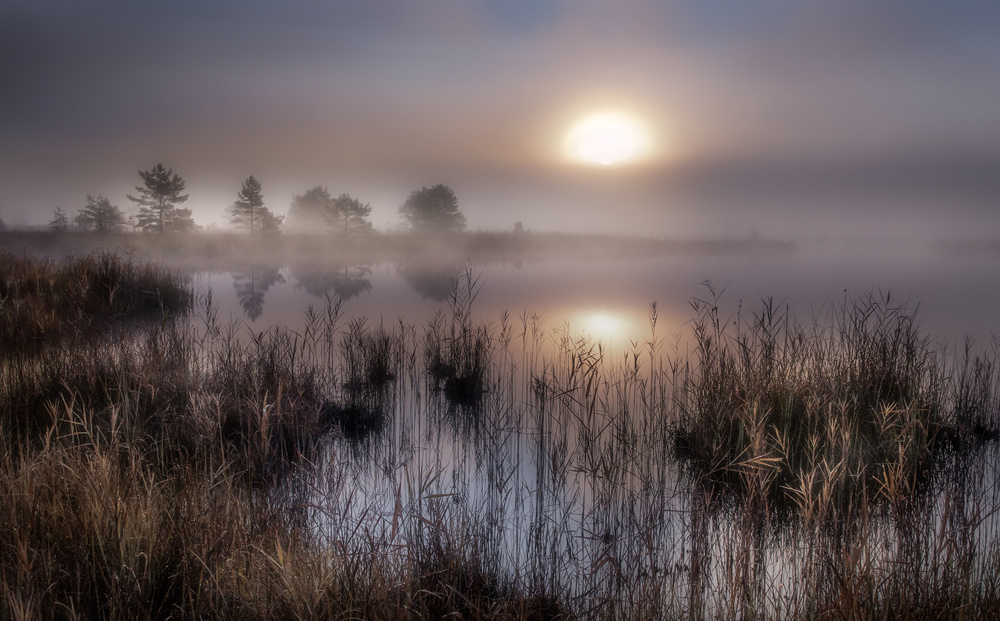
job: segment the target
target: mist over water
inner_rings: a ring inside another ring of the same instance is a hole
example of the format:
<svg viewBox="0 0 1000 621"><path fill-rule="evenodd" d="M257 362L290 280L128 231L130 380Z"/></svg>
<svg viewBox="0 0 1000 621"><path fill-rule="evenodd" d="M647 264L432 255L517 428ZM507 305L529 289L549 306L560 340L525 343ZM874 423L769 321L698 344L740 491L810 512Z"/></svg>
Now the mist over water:
<svg viewBox="0 0 1000 621"><path fill-rule="evenodd" d="M14 0L0 3L0 449L0 543L0 582L10 615L102 617L758 619L1000 617L1000 79L1000 2L777 1L380 0L376 2L158 2Z"/></svg>
<svg viewBox="0 0 1000 621"><path fill-rule="evenodd" d="M714 255L686 255L636 259L597 260L561 259L542 261L475 263L470 262L378 263L329 266L321 260L312 265L272 265L196 273L195 280L198 289L211 292L221 314L246 323L255 332L273 325L297 326L307 306L322 306L328 298L341 300L343 314L378 321L422 324L438 311L446 311L455 279L469 271L479 283L473 311L480 320L495 321L501 313L538 315L549 328L568 327L571 332L590 335L617 349L649 337L648 313L650 304L657 303L661 328L681 336L692 317L691 300L717 298L730 312L759 311L763 300L769 298L801 322L821 321L832 305L870 293L916 311L917 322L931 338L960 347L968 337L985 346L1000 329L1000 293L991 284L1000 279L1000 264L993 252L963 252L941 245L893 241L799 242L794 250L775 256Z"/></svg>
<svg viewBox="0 0 1000 621"><path fill-rule="evenodd" d="M870 607L894 605L898 585L945 568L967 584L992 571L1000 554L997 473L997 324L1000 300L990 285L1000 274L995 246L872 242L730 240L697 242L521 234L324 236L8 235L5 239L47 255L80 254L96 273L72 272L61 289L85 293L104 305L122 297L111 275L129 252L156 259L182 295L165 307L159 280L132 286L153 315L147 324L106 316L107 338L67 330L79 340L31 354L12 350L3 378L31 377L25 369L48 370L52 381L32 393L41 424L50 420L45 401L55 389L72 417L76 403L115 438L118 412L150 424L150 441L186 464L191 446L216 473L215 456L263 493L268 508L311 550L424 579L439 561L463 571L477 554L486 573L519 589L552 589L561 605L582 611L601 607L608 618L721 617L741 610L772 618L788 607L804 619L818 606L836 608L843 574L877 586ZM57 316L41 307L19 328L3 332L10 340ZM945 598L949 592L930 584L917 597ZM993 595L987 586L961 601L985 601ZM460 576L442 578L445 591L464 587ZM985 356L964 358L967 336ZM87 254L86 249L106 243L116 251ZM31 263L8 252L11 267ZM56 270L49 261L29 274Z"/></svg>
<svg viewBox="0 0 1000 621"><path fill-rule="evenodd" d="M371 410L334 406L340 426L317 473L308 474L318 531L338 534L348 522L374 512L391 517L399 506L417 506L430 496L454 512L468 511L490 521L490 557L509 573L528 572L551 545L551 576L573 597L584 597L605 582L600 571L611 562L623 584L640 584L658 571L666 571L675 596L697 599L700 588L709 594L701 614L710 617L732 605L712 595L734 586L726 565L743 545L741 567L760 584L754 606L768 616L780 612L780 592L795 593L811 562L800 551L816 542L792 526L774 539L725 513L710 517L681 462L662 457L676 414L665 375L629 376L630 353L652 361L650 305L656 303L657 338L680 347L659 349L655 355L695 361L692 338L696 299L719 305L722 320L751 319L770 300L799 324L832 326L836 310L868 297L915 312L921 334L934 342L930 349L960 358L966 337L988 351L999 328L1000 298L987 284L1000 277L1000 265L990 252L959 252L953 247L896 243L816 241L769 256L742 254L690 254L640 259L573 259L480 263L380 263L326 267L318 263L199 273L195 281L202 292L210 289L223 321L229 318L255 334L275 326L307 332L304 309L340 299L344 319L365 318L367 333L378 340L382 328L418 361L426 354L421 339L439 313L446 326L452 314L451 296L473 282L472 318L490 326L498 375L486 374L485 387L468 401L434 379L432 365L396 375L385 386L361 399ZM996 445L990 444L950 475L942 475L920 491L910 527L928 536L912 540L872 502L872 524L862 545L871 545L872 567L894 567L894 549L929 556L954 515L955 494L971 506L996 507ZM975 546L995 547L1000 519L991 514L975 524Z"/></svg>

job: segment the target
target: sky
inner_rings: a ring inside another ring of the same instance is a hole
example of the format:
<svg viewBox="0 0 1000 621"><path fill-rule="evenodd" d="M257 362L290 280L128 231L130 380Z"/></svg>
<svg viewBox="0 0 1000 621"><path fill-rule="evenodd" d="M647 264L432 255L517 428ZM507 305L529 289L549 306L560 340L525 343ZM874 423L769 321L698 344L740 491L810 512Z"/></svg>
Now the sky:
<svg viewBox="0 0 1000 621"><path fill-rule="evenodd" d="M667 237L790 236L995 237L1000 227L1000 6L995 0L616 0L282 0L2 0L0 8L0 217L9 225L45 225L57 205L72 214L93 194L102 194L129 213L139 172L162 162L185 179L195 220L203 226L228 227L227 210L247 175L261 180L267 206L284 214L295 195L317 185L370 202L375 226L385 229L399 224L397 210L412 190L442 182L451 186L472 229L510 230L519 220L527 229L625 233ZM627 115L642 127L644 148L634 159L606 166L583 163L566 152L566 136L582 117L608 110Z"/></svg>

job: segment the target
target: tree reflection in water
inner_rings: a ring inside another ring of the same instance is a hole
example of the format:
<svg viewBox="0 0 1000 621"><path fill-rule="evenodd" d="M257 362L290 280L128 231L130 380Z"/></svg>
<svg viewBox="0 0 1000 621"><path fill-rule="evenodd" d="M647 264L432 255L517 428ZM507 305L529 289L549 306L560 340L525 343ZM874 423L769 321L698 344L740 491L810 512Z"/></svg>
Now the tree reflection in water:
<svg viewBox="0 0 1000 621"><path fill-rule="evenodd" d="M432 300L436 302L443 302L451 298L457 281L465 269L463 265L433 265L414 263L399 265L397 271L409 286L425 300Z"/></svg>
<svg viewBox="0 0 1000 621"><path fill-rule="evenodd" d="M368 277L372 272L372 267L362 264L342 264L330 266L304 264L289 268L291 275L306 292L321 299L332 292L342 301L347 301L371 290L372 284Z"/></svg>
<svg viewBox="0 0 1000 621"><path fill-rule="evenodd" d="M233 285L245 315L250 321L255 321L263 314L264 299L268 290L276 283L284 283L285 281L278 268L260 267L253 267L247 272L232 272Z"/></svg>

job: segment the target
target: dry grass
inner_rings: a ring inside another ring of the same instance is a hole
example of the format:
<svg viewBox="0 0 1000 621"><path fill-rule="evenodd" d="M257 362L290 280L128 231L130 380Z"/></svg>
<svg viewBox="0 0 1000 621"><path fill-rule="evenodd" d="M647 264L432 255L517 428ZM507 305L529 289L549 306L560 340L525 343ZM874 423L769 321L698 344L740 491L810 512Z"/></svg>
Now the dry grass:
<svg viewBox="0 0 1000 621"><path fill-rule="evenodd" d="M802 326L768 300L757 313L738 312L733 318L721 318L717 300L694 302L697 318L693 325L696 365L681 402L675 437L677 451L715 495L763 503L776 515L793 510L832 526L827 509L843 510L907 496L930 484L936 466L960 438L970 419L985 416L984 409L950 403L949 373L943 351L919 331L906 307L871 296L834 305L825 321Z"/></svg>
<svg viewBox="0 0 1000 621"><path fill-rule="evenodd" d="M477 283L469 273L454 293L451 315L431 320L426 329L343 320L336 300L307 312L302 329L255 332L218 320L209 295L193 307L193 317L103 322L92 338L72 342L56 338L0 359L0 454L0 571L0 618L418 619L909 618L993 618L1000 613L1000 496L996 491L998 382L995 352L950 357L921 335L908 309L863 297L804 327L766 303L760 313L722 319L717 301L696 304L692 357L670 350L658 335L654 305L649 339L618 353L526 314L480 324L471 313ZM448 378L475 378L474 399L456 399L448 392Z"/></svg>

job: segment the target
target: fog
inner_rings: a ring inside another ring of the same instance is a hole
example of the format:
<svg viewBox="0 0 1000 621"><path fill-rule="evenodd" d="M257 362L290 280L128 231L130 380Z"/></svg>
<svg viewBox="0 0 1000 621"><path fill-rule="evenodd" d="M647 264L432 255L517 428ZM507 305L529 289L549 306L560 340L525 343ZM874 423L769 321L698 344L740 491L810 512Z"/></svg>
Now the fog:
<svg viewBox="0 0 1000 621"><path fill-rule="evenodd" d="M397 0L321 3L213 2L134 3L48 1L3 3L0 20L0 217L11 226L45 226L57 205L72 213L98 192L127 211L137 172L161 162L185 178L194 218L202 226L228 227L226 210L248 174L261 180L269 209L285 214L294 194L319 184L369 201L376 229L398 224L397 210L411 190L440 182L454 188L471 229L510 229L517 220L532 230L601 231L700 239L737 235L942 238L983 237L1000 226L1000 82L999 8L991 2L791 2L769 0L731 5L637 0L615 3L569 1L521 2L436 0L415 5ZM563 135L582 114L608 108L628 110L650 128L651 151L635 162L602 168L582 166L559 151Z"/></svg>
<svg viewBox="0 0 1000 621"><path fill-rule="evenodd" d="M207 616L292 616L305 610L398 616L662 618L911 616L911 611L998 616L1000 552L1000 208L1000 3L995 0L181 0L3 0L0 4L0 448L12 457L0 472L0 548L0 571L12 610L70 610L85 617L188 610Z"/></svg>

